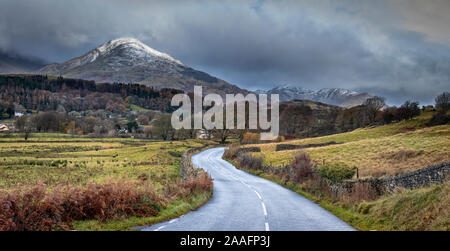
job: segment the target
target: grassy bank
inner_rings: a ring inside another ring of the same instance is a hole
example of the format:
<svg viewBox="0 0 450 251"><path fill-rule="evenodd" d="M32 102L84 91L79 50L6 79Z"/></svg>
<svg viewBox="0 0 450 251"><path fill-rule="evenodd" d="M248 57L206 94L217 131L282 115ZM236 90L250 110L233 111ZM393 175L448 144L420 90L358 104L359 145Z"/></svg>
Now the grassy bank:
<svg viewBox="0 0 450 251"><path fill-rule="evenodd" d="M250 173L275 182L315 202L325 209L332 213L358 230L365 231L407 231L442 230L446 231L450 230L450 183L443 184L419 189L398 191L397 193L383 197L375 201L358 203L348 203L330 200L324 196L314 195L306 192L300 185L292 183L287 183L276 176L264 173L260 171L246 170Z"/></svg>

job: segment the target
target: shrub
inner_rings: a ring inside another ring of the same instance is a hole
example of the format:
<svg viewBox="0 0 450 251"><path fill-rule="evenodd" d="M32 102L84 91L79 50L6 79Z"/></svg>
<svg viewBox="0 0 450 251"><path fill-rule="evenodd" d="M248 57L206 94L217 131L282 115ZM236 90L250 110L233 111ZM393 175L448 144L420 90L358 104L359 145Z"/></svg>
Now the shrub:
<svg viewBox="0 0 450 251"><path fill-rule="evenodd" d="M255 157L250 154L252 153L243 153L238 156L238 162L240 166L240 167L250 169L257 170L262 168L263 159L259 157Z"/></svg>
<svg viewBox="0 0 450 251"><path fill-rule="evenodd" d="M397 108L395 107L388 107L377 114L377 121L383 124L389 124L393 122L396 117L397 112Z"/></svg>
<svg viewBox="0 0 450 251"><path fill-rule="evenodd" d="M435 114L434 114L431 119L427 122L427 126L433 126L450 124L450 115L443 112L439 112Z"/></svg>
<svg viewBox="0 0 450 251"><path fill-rule="evenodd" d="M252 144L259 143L260 139L260 135L258 133L254 133L246 132L242 137L241 143L244 144Z"/></svg>
<svg viewBox="0 0 450 251"><path fill-rule="evenodd" d="M395 117L394 119L399 121L404 120L408 120L416 116L420 115L420 113L419 102L416 102L406 101L401 107L396 110Z"/></svg>
<svg viewBox="0 0 450 251"><path fill-rule="evenodd" d="M168 151L169 154L174 157L179 158L183 155L182 154L181 152L173 151Z"/></svg>
<svg viewBox="0 0 450 251"><path fill-rule="evenodd" d="M226 159L235 159L240 148L238 144L234 144L230 146L224 151L223 157Z"/></svg>
<svg viewBox="0 0 450 251"><path fill-rule="evenodd" d="M285 140L291 140L296 139L296 136L295 135L291 135L287 134L283 136Z"/></svg>
<svg viewBox="0 0 450 251"><path fill-rule="evenodd" d="M237 144L233 144L226 150L225 151L223 157L226 159L232 160L237 158L240 155L245 153L256 152L261 152L261 151L260 147L249 147L239 148L241 147Z"/></svg>
<svg viewBox="0 0 450 251"><path fill-rule="evenodd" d="M278 142L284 142L285 141L285 137L283 136L279 136L273 141Z"/></svg>
<svg viewBox="0 0 450 251"><path fill-rule="evenodd" d="M311 161L311 158L305 153L301 153L296 156L291 164L290 169L291 167L291 174L294 180L298 182L299 181L304 178L311 176L313 172L313 165Z"/></svg>
<svg viewBox="0 0 450 251"><path fill-rule="evenodd" d="M326 178L334 182L340 182L346 179L350 179L354 176L356 169L357 168L352 168L347 166L344 164L323 164L318 170L319 175L324 178Z"/></svg>
<svg viewBox="0 0 450 251"><path fill-rule="evenodd" d="M104 184L89 183L86 188L67 186L61 186L51 190L45 184L39 184L32 188L20 189L16 189L8 193L4 192L0 194L0 230L7 231L45 231L59 229L70 229L72 220L85 220L96 219L101 221L123 217L131 216L146 217L157 215L161 208L165 206L165 201L154 193L151 187L145 186L139 189L135 183L122 181L118 182L111 181Z"/></svg>
<svg viewBox="0 0 450 251"><path fill-rule="evenodd" d="M362 201L372 201L378 199L380 196L380 194L376 188L369 183L365 182L357 182L353 188L351 192L346 199L352 202L356 202L358 203ZM367 212L368 209L366 209L361 213Z"/></svg>
<svg viewBox="0 0 450 251"><path fill-rule="evenodd" d="M193 194L196 193L207 191L212 191L213 187L213 181L211 177L206 173L202 172L197 178L189 179L180 183L180 187L184 188L184 190L185 190L183 195L188 196Z"/></svg>

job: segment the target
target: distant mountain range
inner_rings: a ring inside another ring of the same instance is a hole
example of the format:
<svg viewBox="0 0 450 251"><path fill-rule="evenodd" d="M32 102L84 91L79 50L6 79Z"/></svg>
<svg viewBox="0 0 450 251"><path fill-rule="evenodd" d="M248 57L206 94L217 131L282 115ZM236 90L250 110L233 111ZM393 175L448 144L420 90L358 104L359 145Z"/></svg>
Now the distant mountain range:
<svg viewBox="0 0 450 251"><path fill-rule="evenodd" d="M43 74L102 82L138 83L157 88L172 88L192 93L194 85L202 85L204 93L217 93L221 95L239 93L248 94L248 91L204 72L193 69L167 54L155 50L134 38L119 38L107 42L79 57L71 59L64 63L45 65L44 61L36 59L23 57L15 54L10 54L0 51L0 73L32 73ZM309 100L344 107L351 107L362 104L366 99L372 97L372 95L339 88L323 89L316 91L288 85L282 85L269 90L257 90L256 93L275 94L280 94L280 101L301 100Z"/></svg>
<svg viewBox="0 0 450 251"><path fill-rule="evenodd" d="M15 53L8 53L4 51L0 50L0 73L3 74L26 73L31 73L41 68L47 64L45 61L35 58L25 57Z"/></svg>
<svg viewBox="0 0 450 251"><path fill-rule="evenodd" d="M340 88L327 88L316 91L299 87L288 85L282 85L269 90L256 90L255 93L263 94L279 94L280 98L280 101L301 100L309 100L348 108L362 104L366 99L373 97L373 95L366 93L360 93L358 92Z"/></svg>
<svg viewBox="0 0 450 251"><path fill-rule="evenodd" d="M192 93L194 85L202 85L204 93L217 93L223 95L229 93L249 93L247 91L201 71L196 70L185 65L181 62L166 54L153 49L136 39L132 38L119 38L108 42L90 51L84 55L60 64L54 64L46 66L37 72L41 74L60 75L64 77L91 80L98 82L107 82L138 83L159 88L173 88Z"/></svg>

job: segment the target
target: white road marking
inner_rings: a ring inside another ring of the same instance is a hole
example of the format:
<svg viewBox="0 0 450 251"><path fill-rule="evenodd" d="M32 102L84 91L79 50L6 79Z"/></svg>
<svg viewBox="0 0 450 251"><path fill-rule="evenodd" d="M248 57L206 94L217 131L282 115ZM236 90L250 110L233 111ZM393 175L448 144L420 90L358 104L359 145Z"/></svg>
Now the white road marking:
<svg viewBox="0 0 450 251"><path fill-rule="evenodd" d="M262 198L260 194L255 190L254 191L257 195L260 200L262 200Z"/></svg>
<svg viewBox="0 0 450 251"><path fill-rule="evenodd" d="M223 175L235 180L246 186L251 190L253 190L261 201L261 206L262 204L263 211L266 221L268 217L267 210L262 197L253 187L245 182L241 179L237 177L233 174L227 170L216 164L211 158L211 155L214 153L210 153L207 158L211 165L215 167L217 171ZM266 231L270 231L269 224L270 223L266 222L265 223L265 229Z"/></svg>
<svg viewBox="0 0 450 251"><path fill-rule="evenodd" d="M158 231L164 228L166 226L162 226L160 227L159 227L153 231Z"/></svg>
<svg viewBox="0 0 450 251"><path fill-rule="evenodd" d="M169 223L173 223L173 222L177 221L177 219L173 219L169 221Z"/></svg>
<svg viewBox="0 0 450 251"><path fill-rule="evenodd" d="M267 216L267 212L266 207L264 203L265 202L261 202L264 214L264 216Z"/></svg>

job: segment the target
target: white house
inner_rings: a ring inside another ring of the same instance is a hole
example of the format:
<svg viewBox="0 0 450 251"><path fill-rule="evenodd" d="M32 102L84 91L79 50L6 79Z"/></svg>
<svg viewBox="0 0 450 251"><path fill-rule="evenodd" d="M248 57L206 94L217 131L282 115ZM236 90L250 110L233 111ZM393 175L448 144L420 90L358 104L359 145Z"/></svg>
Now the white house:
<svg viewBox="0 0 450 251"><path fill-rule="evenodd" d="M0 132L9 132L10 130L6 124L1 124L0 122Z"/></svg>

